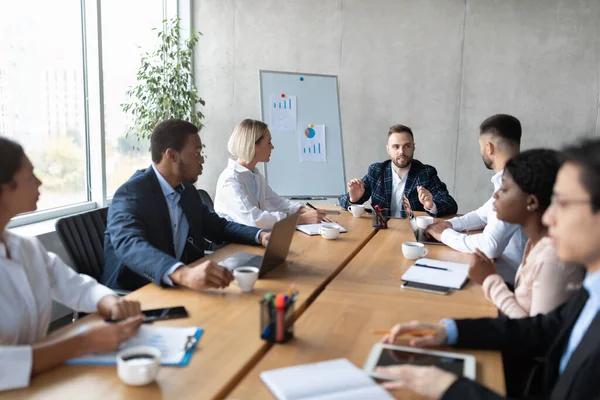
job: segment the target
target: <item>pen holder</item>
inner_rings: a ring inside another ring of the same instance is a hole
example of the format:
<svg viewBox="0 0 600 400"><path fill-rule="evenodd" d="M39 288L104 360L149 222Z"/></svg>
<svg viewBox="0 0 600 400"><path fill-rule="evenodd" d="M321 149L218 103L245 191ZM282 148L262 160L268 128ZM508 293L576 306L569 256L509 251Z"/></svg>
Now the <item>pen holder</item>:
<svg viewBox="0 0 600 400"><path fill-rule="evenodd" d="M387 224L390 218L390 210L386 208L382 209L380 213L373 209L372 214L372 227L375 229L387 229L388 225Z"/></svg>
<svg viewBox="0 0 600 400"><path fill-rule="evenodd" d="M268 301L263 299L260 303L260 335L263 340L276 343L284 343L293 337L294 313L295 300L287 300L285 308L278 310L275 306L274 301Z"/></svg>

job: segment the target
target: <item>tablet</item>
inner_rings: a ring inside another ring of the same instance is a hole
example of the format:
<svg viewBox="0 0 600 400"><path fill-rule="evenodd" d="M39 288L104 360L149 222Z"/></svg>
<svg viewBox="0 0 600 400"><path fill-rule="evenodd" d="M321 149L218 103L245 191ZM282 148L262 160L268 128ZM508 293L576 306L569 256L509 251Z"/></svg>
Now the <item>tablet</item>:
<svg viewBox="0 0 600 400"><path fill-rule="evenodd" d="M436 366L442 369L455 374L461 377L465 377L474 380L476 375L476 361L474 356L456 353L441 351L423 349L387 344L377 343L373 347L364 367L364 371L374 378L386 380L394 380L394 378L378 374L374 372L375 368L382 366L400 365L405 364L428 366Z"/></svg>

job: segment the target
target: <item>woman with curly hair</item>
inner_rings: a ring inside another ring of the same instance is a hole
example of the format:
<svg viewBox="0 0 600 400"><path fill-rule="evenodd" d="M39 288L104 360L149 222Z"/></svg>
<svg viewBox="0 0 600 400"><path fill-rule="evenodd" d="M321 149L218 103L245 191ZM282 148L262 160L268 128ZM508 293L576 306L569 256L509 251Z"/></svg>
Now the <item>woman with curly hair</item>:
<svg viewBox="0 0 600 400"><path fill-rule="evenodd" d="M542 223L542 218L551 201L552 191L560 165L559 155L557 151L546 149L536 149L523 152L514 157L507 162L502 180L502 186L494 195L494 208L497 212L498 219L521 226L529 238L525 250L522 262L516 274L514 293L510 290L497 272L494 262L478 250L474 253L469 272L469 277L482 286L485 296L494 303L503 314L511 318L522 318L550 312L570 298L581 286L584 276L584 269L561 261L557 258L555 248L548 234L548 228Z"/></svg>

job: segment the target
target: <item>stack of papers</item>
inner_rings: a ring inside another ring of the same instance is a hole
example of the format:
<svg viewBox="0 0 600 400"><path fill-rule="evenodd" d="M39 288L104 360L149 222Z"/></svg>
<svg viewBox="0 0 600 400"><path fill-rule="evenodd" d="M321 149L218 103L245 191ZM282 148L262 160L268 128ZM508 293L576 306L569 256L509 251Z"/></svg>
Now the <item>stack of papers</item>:
<svg viewBox="0 0 600 400"><path fill-rule="evenodd" d="M260 378L278 400L298 400L302 399L319 400L336 400L340 399L353 400L377 400L392 399L385 389L376 384L365 372L355 366L346 359L339 359L329 361L290 367L262 372Z"/></svg>
<svg viewBox="0 0 600 400"><path fill-rule="evenodd" d="M433 285L455 289L460 289L468 279L469 265L422 258L417 260L402 276L402 280L410 282L415 282Z"/></svg>
<svg viewBox="0 0 600 400"><path fill-rule="evenodd" d="M297 225L297 230L312 236L320 234L320 228L323 226L333 227L337 227L340 229L340 233L344 233L348 231L340 225L336 223L326 222L318 224L311 224Z"/></svg>

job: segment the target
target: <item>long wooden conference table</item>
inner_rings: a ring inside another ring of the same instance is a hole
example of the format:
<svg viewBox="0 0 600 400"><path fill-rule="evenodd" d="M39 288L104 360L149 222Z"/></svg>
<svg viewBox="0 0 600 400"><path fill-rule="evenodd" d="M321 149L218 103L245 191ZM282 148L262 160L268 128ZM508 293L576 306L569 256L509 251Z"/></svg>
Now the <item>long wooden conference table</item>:
<svg viewBox="0 0 600 400"><path fill-rule="evenodd" d="M480 288L470 283L463 289L444 296L400 289L400 276L412 264L401 255L401 242L415 240L407 220L391 220L387 230L376 231L372 229L370 215L355 219L347 211L334 218L349 231L333 241L296 232L287 261L257 282L254 292L244 294L234 285L224 290L209 290L200 292L179 288L160 288L154 285L148 285L130 294L130 298L140 300L144 309L184 305L190 314L190 318L154 323L163 326L197 326L205 329L188 367L162 367L155 383L142 387L128 387L119 380L114 366L65 365L33 378L28 388L0 394L0 399L179 399L205 399L218 398L251 399L273 398L257 376L264 370L343 357L362 367L373 345L379 338L371 334L371 329L387 329L399 322L415 319L435 322L445 317L484 317L498 315L495 307L484 298ZM285 344L270 345L260 339L259 302L266 292L285 292L293 281L300 291L296 306L295 338ZM477 381L504 394L504 380L501 357L499 352L467 351L477 357ZM443 246L428 246L428 257L448 261L467 262L469 257ZM239 251L261 254L264 250L257 246L229 245L206 257L219 261ZM403 398L414 395L397 392ZM87 324L86 318L75 324Z"/></svg>

